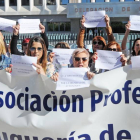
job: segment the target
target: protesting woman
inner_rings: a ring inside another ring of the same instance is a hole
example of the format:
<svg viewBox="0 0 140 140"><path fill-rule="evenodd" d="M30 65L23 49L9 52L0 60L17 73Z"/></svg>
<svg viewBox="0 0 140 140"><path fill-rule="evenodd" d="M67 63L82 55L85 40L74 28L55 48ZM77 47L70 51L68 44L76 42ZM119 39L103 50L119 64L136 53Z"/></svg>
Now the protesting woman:
<svg viewBox="0 0 140 140"><path fill-rule="evenodd" d="M140 38L135 39L132 46L132 54L131 52L130 54L131 50L130 51L130 52L126 49L126 45L128 36L130 31L130 28L131 24L129 20L128 23L124 26L126 27L126 31L124 37L122 41L121 48L122 48L122 52L124 53L127 58L128 56L128 64L130 64L131 63L130 58L131 54L133 56L137 56L139 51L140 51Z"/></svg>
<svg viewBox="0 0 140 140"><path fill-rule="evenodd" d="M31 38L29 44L28 43L27 55L30 56L37 57L37 64L32 64L38 69L36 70L38 74L47 75L47 77L51 77L54 81L57 81L58 77L58 73L55 73L54 65L51 63L47 62L47 53L46 46L44 40L40 37L36 36L38 37L35 37Z"/></svg>
<svg viewBox="0 0 140 140"><path fill-rule="evenodd" d="M13 35L10 46L11 48L11 54L21 55L25 55L26 54L27 56L28 43L29 45L30 38L25 38L22 42L22 50L23 52L18 51L17 46L17 41L19 37L19 33L20 25L17 25L13 27ZM48 48L48 39L45 32L45 27L40 23L39 27L40 27L41 32L41 36L44 40L46 45L47 50Z"/></svg>
<svg viewBox="0 0 140 140"><path fill-rule="evenodd" d="M90 73L90 68L88 67L89 59L89 54L87 50L83 48L79 48L75 50L72 55L73 61L73 66L76 67L83 68L87 68L88 69L87 74L88 79L92 79L93 78L95 74L91 72Z"/></svg>

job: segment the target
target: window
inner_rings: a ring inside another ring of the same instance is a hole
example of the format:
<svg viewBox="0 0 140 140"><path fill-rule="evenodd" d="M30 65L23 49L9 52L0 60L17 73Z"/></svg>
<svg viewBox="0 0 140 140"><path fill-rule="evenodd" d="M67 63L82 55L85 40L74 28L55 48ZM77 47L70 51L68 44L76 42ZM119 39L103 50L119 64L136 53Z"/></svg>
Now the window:
<svg viewBox="0 0 140 140"><path fill-rule="evenodd" d="M71 31L71 26L70 22L49 22L48 21L47 26L48 31Z"/></svg>
<svg viewBox="0 0 140 140"><path fill-rule="evenodd" d="M56 5L56 0L47 0L47 5Z"/></svg>
<svg viewBox="0 0 140 140"><path fill-rule="evenodd" d="M103 0L96 0L96 2L106 2Z"/></svg>
<svg viewBox="0 0 140 140"><path fill-rule="evenodd" d="M22 0L22 5L25 6L29 6L29 0Z"/></svg>
<svg viewBox="0 0 140 140"><path fill-rule="evenodd" d="M110 0L110 2L119 2L121 0Z"/></svg>
<svg viewBox="0 0 140 140"><path fill-rule="evenodd" d="M64 31L65 28L64 23L60 23L60 31Z"/></svg>
<svg viewBox="0 0 140 140"><path fill-rule="evenodd" d="M59 31L59 23L55 22L57 23L54 23L54 31Z"/></svg>
<svg viewBox="0 0 140 140"><path fill-rule="evenodd" d="M0 6L4 6L4 0L0 0Z"/></svg>
<svg viewBox="0 0 140 140"><path fill-rule="evenodd" d="M53 23L48 23L48 31L53 31Z"/></svg>
<svg viewBox="0 0 140 140"><path fill-rule="evenodd" d="M42 6L42 0L34 0L34 5L37 6Z"/></svg>
<svg viewBox="0 0 140 140"><path fill-rule="evenodd" d="M125 31L125 23L119 22L120 21L116 22L118 21L114 22L116 21L112 22L111 23L111 28L112 26L113 33L124 33Z"/></svg>
<svg viewBox="0 0 140 140"><path fill-rule="evenodd" d="M90 3L92 1L88 0L82 0L82 3Z"/></svg>
<svg viewBox="0 0 140 140"><path fill-rule="evenodd" d="M124 2L133 1L135 0L124 0Z"/></svg>
<svg viewBox="0 0 140 140"><path fill-rule="evenodd" d="M17 6L17 0L10 0L9 3L10 6Z"/></svg>
<svg viewBox="0 0 140 140"><path fill-rule="evenodd" d="M69 0L60 0L60 4L63 5L67 5L69 2Z"/></svg>
<svg viewBox="0 0 140 140"><path fill-rule="evenodd" d="M69 22L68 22L66 23L65 24L65 31L70 31L71 30L71 26Z"/></svg>

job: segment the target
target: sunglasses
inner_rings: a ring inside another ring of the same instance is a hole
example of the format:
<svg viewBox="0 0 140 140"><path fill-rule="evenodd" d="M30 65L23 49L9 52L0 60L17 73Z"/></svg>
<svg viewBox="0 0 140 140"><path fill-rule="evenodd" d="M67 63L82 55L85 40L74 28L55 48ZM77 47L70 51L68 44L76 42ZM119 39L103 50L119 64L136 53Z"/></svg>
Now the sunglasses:
<svg viewBox="0 0 140 140"><path fill-rule="evenodd" d="M98 42L94 41L93 43L94 45L99 44L97 45L102 45L102 42Z"/></svg>
<svg viewBox="0 0 140 140"><path fill-rule="evenodd" d="M31 46L30 51L35 51L37 49L38 51L42 51L44 49L40 47L37 47L39 48L32 47Z"/></svg>
<svg viewBox="0 0 140 140"><path fill-rule="evenodd" d="M83 58L77 57L75 57L75 61L80 61L82 58L82 61L87 61L89 59L86 57L81 57Z"/></svg>
<svg viewBox="0 0 140 140"><path fill-rule="evenodd" d="M112 49L113 48L108 48L107 50L112 51L116 51L118 50L114 48Z"/></svg>
<svg viewBox="0 0 140 140"><path fill-rule="evenodd" d="M27 46L29 44L27 43L23 43L23 46Z"/></svg>

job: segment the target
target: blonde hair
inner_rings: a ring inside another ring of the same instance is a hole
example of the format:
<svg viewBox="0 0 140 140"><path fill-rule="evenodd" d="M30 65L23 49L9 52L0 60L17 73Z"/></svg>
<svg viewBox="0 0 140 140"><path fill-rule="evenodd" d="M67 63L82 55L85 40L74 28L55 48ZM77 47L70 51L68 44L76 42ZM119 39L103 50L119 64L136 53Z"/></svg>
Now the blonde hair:
<svg viewBox="0 0 140 140"><path fill-rule="evenodd" d="M84 53L87 55L87 56L89 60L89 53L86 49L82 48L78 48L73 52L72 57L73 61L74 59L74 58L77 54Z"/></svg>
<svg viewBox="0 0 140 140"><path fill-rule="evenodd" d="M5 56L6 53L5 44L2 38L0 36L0 55L4 54Z"/></svg>

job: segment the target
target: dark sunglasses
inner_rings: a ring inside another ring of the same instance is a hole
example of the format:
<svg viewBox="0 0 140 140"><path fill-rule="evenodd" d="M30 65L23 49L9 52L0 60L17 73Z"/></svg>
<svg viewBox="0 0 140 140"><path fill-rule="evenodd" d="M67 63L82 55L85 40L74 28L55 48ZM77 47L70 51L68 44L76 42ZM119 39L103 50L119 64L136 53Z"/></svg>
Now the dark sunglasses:
<svg viewBox="0 0 140 140"><path fill-rule="evenodd" d="M118 50L114 48L112 49L113 48L108 48L107 50L112 51L116 51Z"/></svg>
<svg viewBox="0 0 140 140"><path fill-rule="evenodd" d="M44 49L40 47L37 47L39 48L32 47L31 46L30 51L35 51L37 49L38 51L42 51Z"/></svg>
<svg viewBox="0 0 140 140"><path fill-rule="evenodd" d="M97 45L102 45L102 42L98 42L94 41L93 43L94 45L99 44Z"/></svg>
<svg viewBox="0 0 140 140"><path fill-rule="evenodd" d="M82 58L82 61L87 61L89 59L86 57L81 57L83 58L77 57L75 57L75 61L80 61Z"/></svg>
<svg viewBox="0 0 140 140"><path fill-rule="evenodd" d="M23 46L27 46L29 44L27 43L23 43Z"/></svg>

